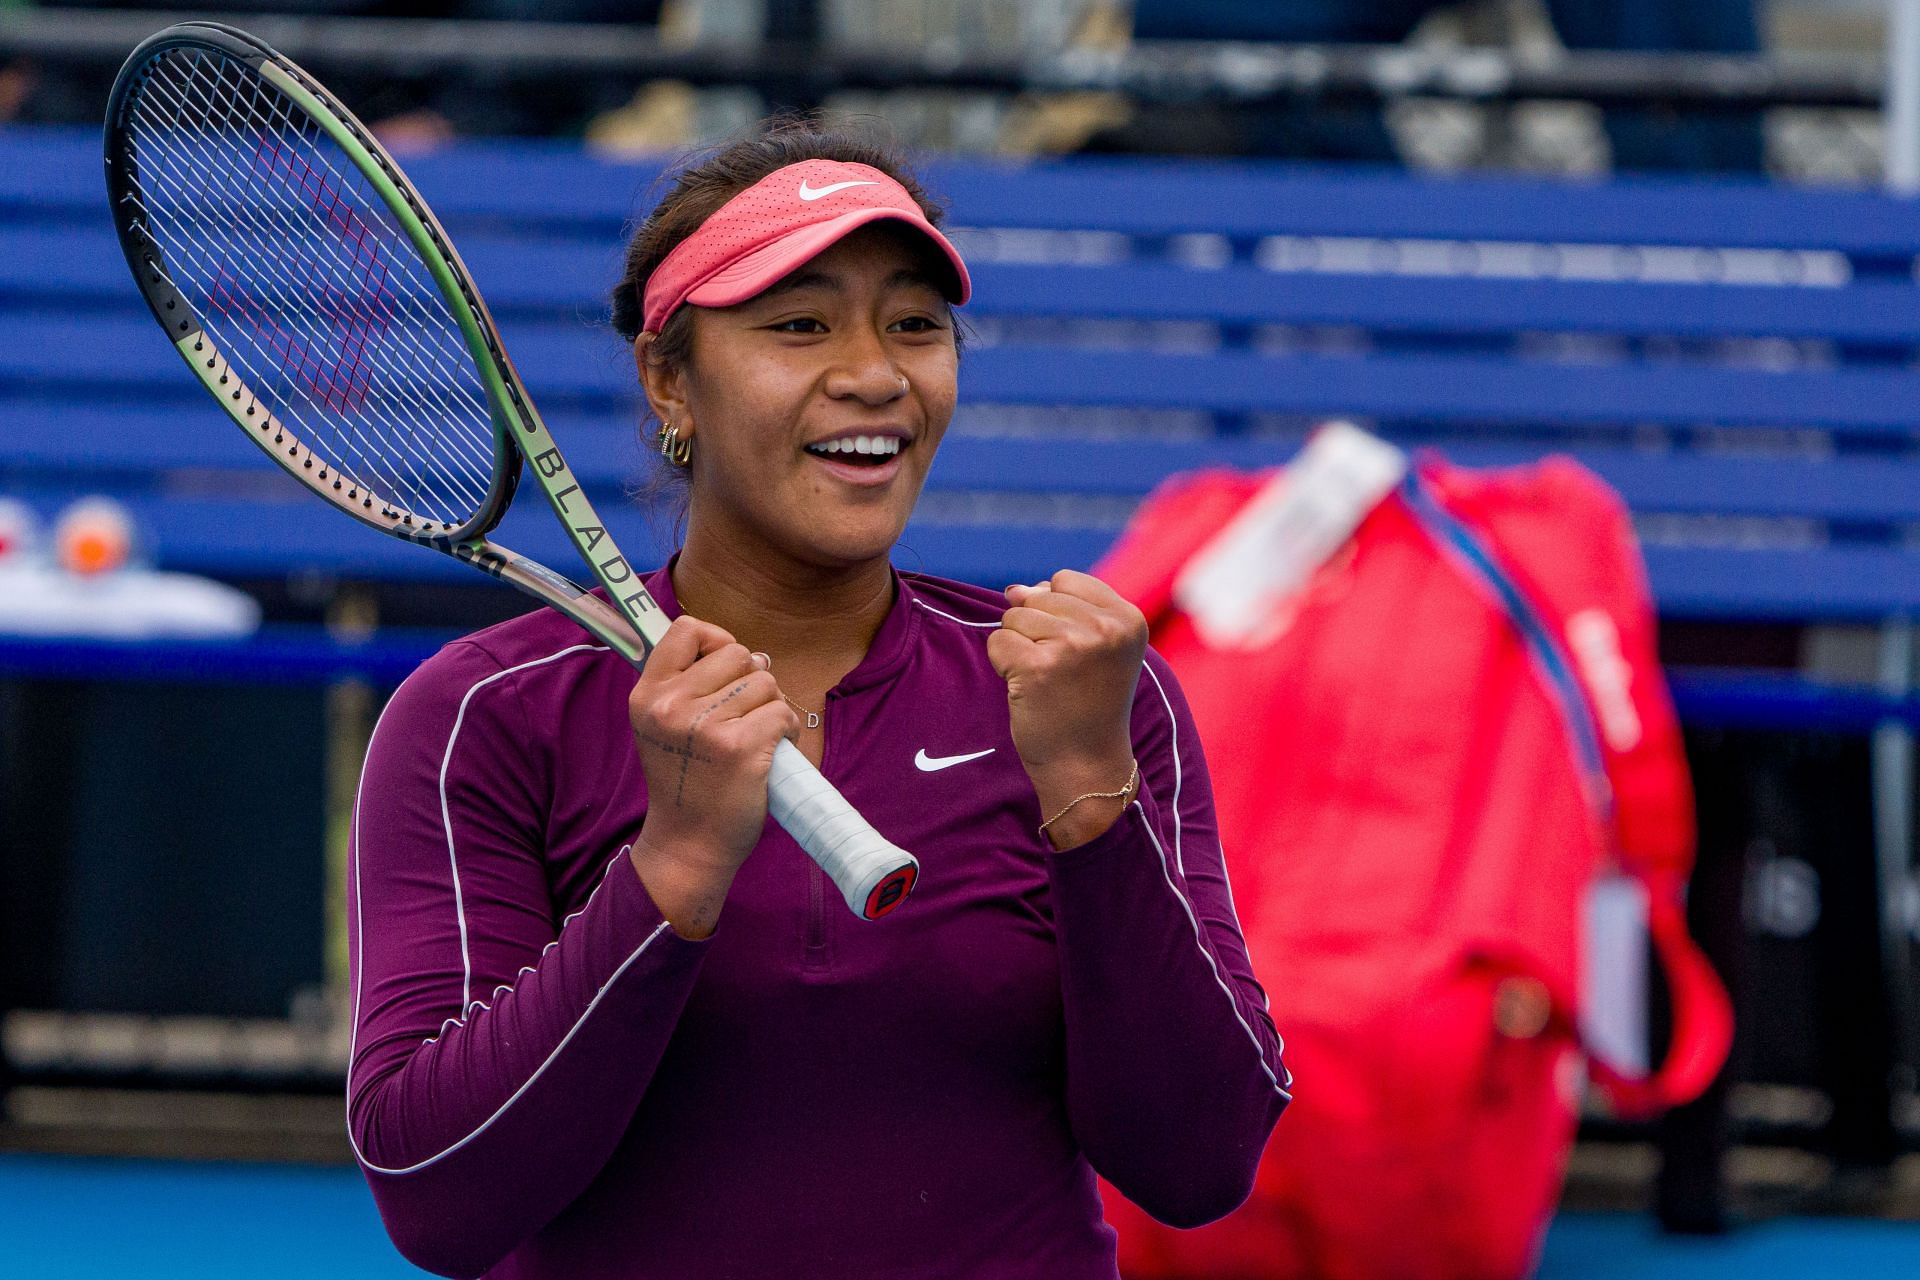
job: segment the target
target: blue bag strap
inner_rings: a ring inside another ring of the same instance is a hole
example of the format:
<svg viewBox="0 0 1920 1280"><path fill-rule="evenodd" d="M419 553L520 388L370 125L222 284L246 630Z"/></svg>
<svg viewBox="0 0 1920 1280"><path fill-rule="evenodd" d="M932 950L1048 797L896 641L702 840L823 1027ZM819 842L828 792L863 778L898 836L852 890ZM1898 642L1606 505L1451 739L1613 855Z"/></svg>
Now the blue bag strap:
<svg viewBox="0 0 1920 1280"><path fill-rule="evenodd" d="M1620 1114L1645 1117L1697 1098L1718 1075L1727 1058L1734 1033L1730 999L1708 960L1688 935L1679 897L1657 891L1642 872L1633 872L1649 889L1649 926L1656 956L1665 972L1671 1003L1672 1030L1666 1058L1649 1076L1628 1076L1595 1058L1596 1076ZM1597 726L1567 655L1540 612L1484 540L1444 508L1412 467L1400 488L1406 507L1445 556L1493 595L1511 622L1560 710L1597 813L1611 832L1613 815L1612 793Z"/></svg>
<svg viewBox="0 0 1920 1280"><path fill-rule="evenodd" d="M1491 594L1511 622L1559 710L1590 798L1610 828L1612 817L1612 793L1597 725L1567 654L1539 610L1502 564L1486 541L1445 508L1421 479L1417 467L1409 467L1399 490L1415 520L1448 558Z"/></svg>

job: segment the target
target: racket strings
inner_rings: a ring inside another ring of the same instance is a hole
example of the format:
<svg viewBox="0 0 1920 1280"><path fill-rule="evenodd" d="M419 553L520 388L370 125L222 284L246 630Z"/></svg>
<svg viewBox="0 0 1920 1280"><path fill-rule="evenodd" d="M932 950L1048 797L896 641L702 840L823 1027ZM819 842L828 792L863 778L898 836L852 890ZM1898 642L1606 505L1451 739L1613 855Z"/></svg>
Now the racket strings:
<svg viewBox="0 0 1920 1280"><path fill-rule="evenodd" d="M294 383L296 367L306 383L305 391L317 393L325 406L334 410L369 407L367 403L378 396L354 395L335 387L333 379L316 376L325 367L308 361L307 352L314 346L312 333L302 334L279 323L288 308L284 300L270 300L271 305L262 304L234 275L226 255L215 265L211 285L204 290L213 309L228 319L244 319L279 362L263 371L239 351L234 353L257 387L264 371L275 394L267 398L282 406L284 417L296 417L284 407L300 401ZM392 470L368 456L367 437L355 417L344 418L343 452L353 459L356 486L362 477L383 477L382 495L399 492L410 498L403 476L388 476ZM319 307L316 311L330 323L339 323L338 308ZM233 211L233 216L244 217L244 204Z"/></svg>
<svg viewBox="0 0 1920 1280"><path fill-rule="evenodd" d="M493 484L493 427L487 397L456 320L405 233L368 182L318 125L244 65L208 51L178 50L159 55L134 100L127 127L136 161L132 198L145 215L142 230L210 335L262 405L296 432L315 457L371 499L436 523L465 524L480 511Z"/></svg>
<svg viewBox="0 0 1920 1280"><path fill-rule="evenodd" d="M476 421L490 423L487 401L472 373L466 348L453 318L444 311L439 294L397 227L380 228L364 219L353 208L342 208L337 198L330 204L326 218L332 228L351 235L356 261L363 247L371 245L387 250L378 256L369 250L368 259L377 273L383 314L398 302L412 323L434 326L451 341L435 343L421 349L448 392L464 399L466 412ZM412 265L419 270L424 291L407 290L395 296L385 285L398 253L398 262ZM330 161L325 138L310 155L328 170L332 190L337 191L365 182L355 169L348 178ZM492 457L488 434L484 431L454 438L454 443L469 444L468 455L484 473L490 469ZM255 80L249 87L286 127L296 124L290 105ZM422 383L415 379L400 383L430 425L436 408L425 397ZM384 204L373 203L369 192L366 201L381 218L387 216ZM336 243L321 233L318 242L332 250ZM389 317L381 315L381 329Z"/></svg>
<svg viewBox="0 0 1920 1280"><path fill-rule="evenodd" d="M261 207L255 198L242 203L229 196L222 212L247 222L259 235L302 238L321 252L309 255L303 280L308 296L292 313L327 326L320 339L341 335L333 365L315 358L314 334L289 334L244 290L235 289L224 261L207 293L215 306L232 315L235 302L253 302L247 317L279 359L276 371L283 398L300 391L332 411L347 429L346 440L363 445L356 453L368 458L366 425L385 417L413 427L397 437L414 464L395 467L377 447L369 459L389 489L418 490L407 484L408 472L436 465L416 442L440 438L434 430L435 407L425 401L421 381L386 358L388 348L368 341L392 327L395 295L384 283L392 270L370 254L365 263L343 256L328 233L353 228L355 245L368 243L368 224L348 206L344 217L337 195L328 203L335 225L326 229L288 223L287 210L303 213L304 205L289 202L265 207L275 211L274 225L263 227L250 210ZM304 158L268 133L254 143L256 159L299 182L307 196L336 189L317 185ZM443 386L466 392L468 414L483 421L486 411L479 397L460 383L473 381L471 374L434 347L427 348ZM468 443L467 460L478 476L459 496L472 503L484 496L489 455L484 429L451 440ZM248 102L272 128L283 129L297 124L278 96L250 80ZM434 313L419 307L417 295L401 294L413 314L404 318L411 324L433 323ZM357 273L371 279L375 288L369 303L350 287ZM368 370L382 368L390 376L375 382ZM323 277L314 268L322 262L332 268ZM407 506L424 505L409 492Z"/></svg>
<svg viewBox="0 0 1920 1280"><path fill-rule="evenodd" d="M285 357L308 346L300 334L282 324L285 303L267 307L250 298L229 267L230 257L224 253L214 265L212 286L201 290L212 312L223 318L232 319L237 308L256 335L281 362L263 366L248 358L247 348L222 336L221 325L211 324L216 341L246 376L257 397L282 420L295 422L311 446L316 443L312 423L297 409L300 402ZM404 480L394 479L378 486L369 482L386 471L367 451L365 433L351 421L342 429L340 452L329 455L321 442L322 456L333 456L333 468L352 481L355 490L363 488L389 494L405 490ZM192 292L197 274L178 251L178 242L165 246L148 236L177 281ZM211 319L208 307L202 307L203 318ZM236 209L235 217L244 217L243 210ZM263 387L269 394L258 396Z"/></svg>
<svg viewBox="0 0 1920 1280"><path fill-rule="evenodd" d="M314 304L308 311L337 326L347 321L342 346L344 385L336 378L317 379L303 360L299 376L331 409L344 410L385 393L395 402L383 407L400 420L413 423L416 429L400 438L418 464L433 465L413 443L419 438L434 439L435 408L425 399L421 379L407 375L384 357L384 348L368 346L368 329L383 331L391 324L394 295L384 286L388 270L383 262L372 260L378 274L373 280L376 292L372 307L360 305L351 293L344 293L336 277L353 272L359 263L341 256L334 241L313 226L288 226L283 215L269 233L303 235L321 249L334 270L332 279L315 280L310 272L306 281ZM469 412L484 422L486 405L464 383L473 379L458 354L450 364L436 345L427 349L440 376L440 384L455 393L466 393ZM468 450L468 459L481 473L475 504L485 495L485 473L491 461L484 430L477 436L452 436L451 442L479 445ZM248 85L256 104L269 113L268 118L281 128L293 122L283 100L254 81ZM274 165L284 165L289 176L301 174L302 190L310 190L304 160L261 146L258 151ZM332 203L334 227L355 226L354 244L364 244L368 233L365 221L340 216L337 197ZM360 366L369 354L373 365L384 367L391 376L380 384L370 384ZM435 314L415 306L409 322L432 324ZM293 354L291 343L279 338L271 344L283 357ZM343 419L360 440L361 415ZM238 204L231 209L234 216L248 217L249 204ZM214 285L215 304L232 299L220 299L221 281ZM417 296L402 295L406 301L418 304ZM284 383L288 371L280 370ZM378 467L383 474L391 467Z"/></svg>
<svg viewBox="0 0 1920 1280"><path fill-rule="evenodd" d="M238 309L275 358L272 368L282 401L317 400L344 429L343 440L360 462L360 470L373 472L385 496L397 490L410 510L427 507L421 484L408 482L421 468L446 470L462 502L473 506L484 496L488 455L485 430L467 435L467 462L477 475L462 486L460 470L449 470L420 448L419 441L439 439L432 425L435 410L423 397L420 380L385 357L388 347L368 341L393 327L394 293L384 283L392 271L372 254L364 262L343 256L328 232L353 231L353 244L368 244L368 224L332 194L327 209L335 220L330 229L288 222L288 209L301 216L307 206L290 200L263 205L251 194L244 203L231 191L217 212L240 220L259 236L303 239L309 251L299 283L307 296L290 307L269 293L265 307L250 281L235 285L231 254L224 256L205 291L215 307L231 317ZM319 185L304 157L274 134L297 124L277 96L249 78L245 103L266 127L252 142L254 163L298 182L310 205L316 195L338 189ZM409 428L394 436L408 457L399 458L366 428L384 419ZM458 379L472 381L430 346L443 385L459 388ZM432 322L433 313L414 305L409 323ZM469 390L469 414L484 419L485 409ZM276 321L288 315L309 322L290 330ZM256 207L273 211L272 225L262 226ZM369 292L355 276L372 280L371 301L361 300ZM205 67L192 67L205 90ZM387 376L376 382L369 371L383 368ZM337 343L330 362L326 355L329 340ZM211 159L204 144L196 154Z"/></svg>

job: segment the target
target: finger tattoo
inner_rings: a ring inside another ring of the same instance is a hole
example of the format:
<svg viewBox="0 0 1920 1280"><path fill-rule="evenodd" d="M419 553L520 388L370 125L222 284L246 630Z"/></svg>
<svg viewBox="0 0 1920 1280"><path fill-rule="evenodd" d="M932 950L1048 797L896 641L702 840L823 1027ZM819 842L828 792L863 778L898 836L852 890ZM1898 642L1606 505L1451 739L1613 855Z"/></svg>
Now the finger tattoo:
<svg viewBox="0 0 1920 1280"><path fill-rule="evenodd" d="M683 807L686 776L691 764L697 762L704 764L713 763L715 757L697 750L694 734L690 730L683 742L677 742L653 733L640 734L640 741L658 751L681 761L674 800L676 807Z"/></svg>
<svg viewBox="0 0 1920 1280"><path fill-rule="evenodd" d="M689 725L684 749L676 753L681 759L675 794L675 807L683 807L685 785L691 764L697 760L702 763L712 763L713 757L697 753L694 746L696 732L705 719L741 694L747 685L743 680L731 689L724 697L700 711Z"/></svg>

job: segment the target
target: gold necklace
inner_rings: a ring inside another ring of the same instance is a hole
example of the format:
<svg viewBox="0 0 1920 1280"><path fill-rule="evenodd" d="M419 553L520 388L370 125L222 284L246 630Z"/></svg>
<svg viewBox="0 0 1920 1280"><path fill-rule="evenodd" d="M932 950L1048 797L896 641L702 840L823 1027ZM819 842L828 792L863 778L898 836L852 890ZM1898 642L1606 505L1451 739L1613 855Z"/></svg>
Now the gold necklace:
<svg viewBox="0 0 1920 1280"><path fill-rule="evenodd" d="M809 710L782 692L782 697L788 704L805 717L805 727L809 729L819 728L821 724L821 713Z"/></svg>
<svg viewBox="0 0 1920 1280"><path fill-rule="evenodd" d="M822 722L822 713L810 710L788 696L782 691L781 696L791 707L803 715L806 729L818 729ZM765 670L771 672L772 660L770 656L760 651L754 651L752 656L763 660Z"/></svg>

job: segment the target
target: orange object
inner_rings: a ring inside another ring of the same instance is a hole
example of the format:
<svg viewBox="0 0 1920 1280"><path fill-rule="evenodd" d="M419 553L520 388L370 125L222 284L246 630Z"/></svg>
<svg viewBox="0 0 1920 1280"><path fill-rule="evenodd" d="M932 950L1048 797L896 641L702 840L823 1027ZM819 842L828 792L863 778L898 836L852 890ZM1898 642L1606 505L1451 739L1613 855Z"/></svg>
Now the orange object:
<svg viewBox="0 0 1920 1280"><path fill-rule="evenodd" d="M124 568L131 556L133 544L133 524L125 508L110 499L96 497L79 500L63 512L56 525L54 536L55 552L58 563L71 573L88 577Z"/></svg>

